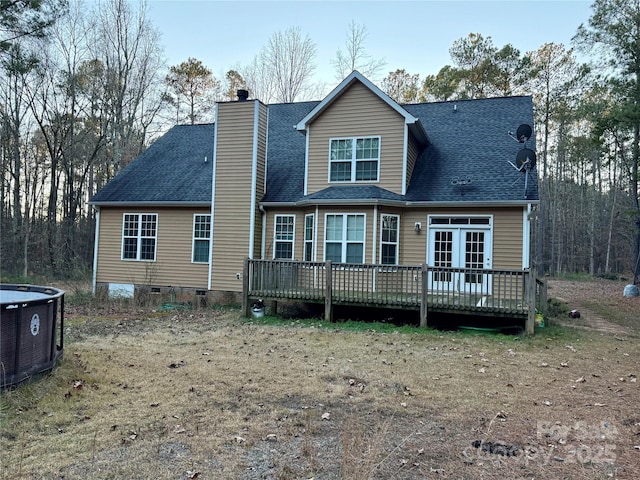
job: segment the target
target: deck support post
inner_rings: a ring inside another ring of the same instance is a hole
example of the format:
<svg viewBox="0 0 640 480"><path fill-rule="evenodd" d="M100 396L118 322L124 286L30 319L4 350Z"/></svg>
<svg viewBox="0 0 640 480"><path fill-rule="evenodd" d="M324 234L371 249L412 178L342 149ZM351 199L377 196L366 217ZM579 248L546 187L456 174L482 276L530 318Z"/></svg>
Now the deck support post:
<svg viewBox="0 0 640 480"><path fill-rule="evenodd" d="M428 266L425 264L421 264L421 291L420 314L420 327L426 328L428 325L428 304L428 294L427 296L428 288Z"/></svg>
<svg viewBox="0 0 640 480"><path fill-rule="evenodd" d="M545 280L543 280L538 282L540 286L540 300L539 304L540 308L544 315L548 315L548 297L547 284Z"/></svg>
<svg viewBox="0 0 640 480"><path fill-rule="evenodd" d="M242 302L242 313L245 318L250 318L249 293L249 258L245 257L243 265L243 274L242 283L243 287Z"/></svg>
<svg viewBox="0 0 640 480"><path fill-rule="evenodd" d="M325 321L333 322L333 316L332 293L332 263L330 260L325 262L325 276L326 280L325 291Z"/></svg>
<svg viewBox="0 0 640 480"><path fill-rule="evenodd" d="M528 314L525 326L525 333L528 335L533 335L534 331L536 307L536 284L535 269L530 269L525 273L526 283L526 293L527 301L529 306L528 310Z"/></svg>

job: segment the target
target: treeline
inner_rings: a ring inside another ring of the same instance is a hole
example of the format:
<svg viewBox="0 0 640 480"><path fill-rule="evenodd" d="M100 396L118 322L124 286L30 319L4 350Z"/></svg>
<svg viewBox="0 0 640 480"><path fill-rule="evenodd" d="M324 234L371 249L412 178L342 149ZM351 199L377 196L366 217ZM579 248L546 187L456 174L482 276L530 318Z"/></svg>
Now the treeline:
<svg viewBox="0 0 640 480"><path fill-rule="evenodd" d="M229 69L222 79L215 78L210 69L194 57L167 69L157 31L150 23L143 4L133 4L125 0L101 0L89 3L73 0L20 0L0 3L0 166L2 170L0 234L0 262L2 278L39 275L61 278L86 276L92 267L94 219L87 200L171 124L211 122L216 101L234 99L238 88L248 88L252 97L271 103L323 98L328 86L314 83L316 45L296 27L275 34L248 64ZM549 43L532 52L521 52L512 45L496 46L491 39L475 32L454 42L450 50L451 64L424 78L399 68L382 77L387 63L366 51L367 28L354 22L347 26L346 40L331 63L338 82L356 68L400 103L453 100L513 95L534 95L540 206L534 213L534 256L539 273L588 272L595 275L634 275L637 284L640 267L640 212L638 182L640 142L640 6L632 0L596 0L589 25L576 26L574 45L590 63L580 64L575 49Z"/></svg>

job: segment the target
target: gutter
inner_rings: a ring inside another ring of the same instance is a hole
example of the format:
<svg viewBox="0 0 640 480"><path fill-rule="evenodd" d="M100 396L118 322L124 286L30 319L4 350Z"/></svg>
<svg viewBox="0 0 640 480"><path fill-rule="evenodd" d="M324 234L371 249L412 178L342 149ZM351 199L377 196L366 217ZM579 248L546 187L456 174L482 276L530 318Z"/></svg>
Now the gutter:
<svg viewBox="0 0 640 480"><path fill-rule="evenodd" d="M537 205L541 202L537 200L507 201L490 201L476 202L470 201L464 202L458 201L442 202L389 200L381 199L329 199L305 200L307 199L296 202L260 202L260 208L263 209L269 207L296 207L314 205L364 205L369 206L373 205L397 207L419 208L452 207L509 207L520 206Z"/></svg>
<svg viewBox="0 0 640 480"><path fill-rule="evenodd" d="M139 207L141 206L150 207L211 207L211 201L160 201L156 202L142 201L100 201L98 202L89 202L89 205L96 207L104 206L109 207L121 207L132 206Z"/></svg>

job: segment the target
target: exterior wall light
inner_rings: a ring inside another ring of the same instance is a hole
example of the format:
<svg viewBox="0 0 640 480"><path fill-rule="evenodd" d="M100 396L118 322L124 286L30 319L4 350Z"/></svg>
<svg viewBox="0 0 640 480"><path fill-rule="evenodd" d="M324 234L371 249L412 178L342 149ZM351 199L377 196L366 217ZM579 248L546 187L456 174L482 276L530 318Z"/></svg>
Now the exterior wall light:
<svg viewBox="0 0 640 480"><path fill-rule="evenodd" d="M419 222L415 222L414 227L415 232L418 234L421 232L421 223Z"/></svg>

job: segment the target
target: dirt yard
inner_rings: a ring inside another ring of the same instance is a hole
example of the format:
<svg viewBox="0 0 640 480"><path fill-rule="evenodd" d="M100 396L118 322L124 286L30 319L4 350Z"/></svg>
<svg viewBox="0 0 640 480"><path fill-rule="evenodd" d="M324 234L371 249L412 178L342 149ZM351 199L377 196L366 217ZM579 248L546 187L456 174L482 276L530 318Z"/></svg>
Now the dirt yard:
<svg viewBox="0 0 640 480"><path fill-rule="evenodd" d="M549 293L583 312L578 322L561 317L562 327L551 322L532 337L392 328L388 325L328 325L316 319L301 321L246 321L234 310L155 311L148 309L102 307L78 308L69 303L64 362L51 374L3 394L0 400L1 479L350 479L635 479L640 478L639 335L633 319L640 310L640 298L620 300L618 285L602 282L587 285L552 281Z"/></svg>
<svg viewBox="0 0 640 480"><path fill-rule="evenodd" d="M569 319L567 315L557 320L563 325L589 329L621 335L640 332L640 298L628 298L623 296L623 292L626 282L603 280L582 281L560 280L553 279L548 281L548 295L565 303L570 310L576 309L580 314L580 319Z"/></svg>

